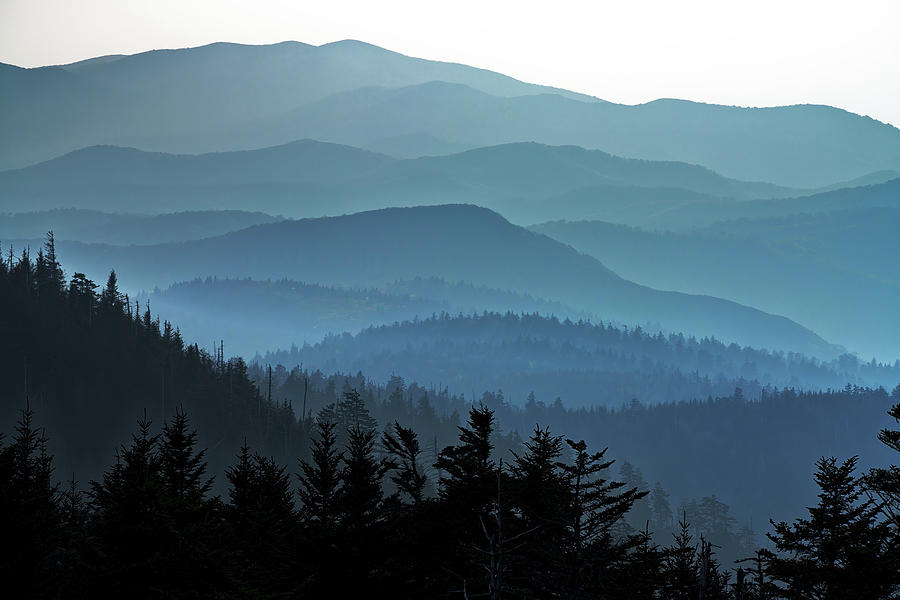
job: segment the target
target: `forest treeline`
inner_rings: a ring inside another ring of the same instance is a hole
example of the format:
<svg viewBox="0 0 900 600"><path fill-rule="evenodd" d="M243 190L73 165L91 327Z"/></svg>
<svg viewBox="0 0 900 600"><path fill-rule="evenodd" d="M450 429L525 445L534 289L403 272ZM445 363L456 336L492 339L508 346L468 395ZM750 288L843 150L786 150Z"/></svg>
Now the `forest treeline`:
<svg viewBox="0 0 900 600"><path fill-rule="evenodd" d="M10 430L26 398L41 416L42 426L52 433L51 444L60 472L91 478L99 476L111 450L129 434L136 416L144 413L160 422L181 405L204 427L203 444L224 450L210 452L211 467L222 471L230 460L231 448L239 446L245 438L262 452L284 458L306 452L301 427L288 408L268 402L248 376L246 364L239 358L227 360L184 342L178 329L169 323L152 317L148 306L138 307L119 291L114 271L102 288L79 272L65 278L52 238L32 257L27 249L0 262L0 331L4 332L0 352L0 430Z"/></svg>
<svg viewBox="0 0 900 600"><path fill-rule="evenodd" d="M665 404L650 404L641 396L613 407L572 405L553 395L530 394L516 397L504 389L460 395L406 381L399 374L382 381L357 374L326 373L314 368L289 368L261 363L247 365L239 358L224 361L221 349L207 352L182 340L178 329L153 317L145 305L137 307L119 294L114 276L101 288L76 272L65 283L52 242L31 258L26 252L0 265L0 320L5 342L0 348L0 430L10 431L27 397L39 415L60 475L85 481L101 477L112 449L129 435L135 418L145 413L158 424L167 420L180 405L194 417L212 472L222 472L243 440L284 464L307 455L309 437L317 413L355 388L380 427L398 421L416 429L431 459L455 438L456 430L475 401L495 410L498 426L496 458L508 457L537 422L601 448L608 446L620 465L626 460L644 477L631 482L646 492L660 482L676 512L714 494L730 507L737 532L752 523L758 531L770 516L789 520L815 491L807 475L815 459L823 454L862 455L866 467L888 459L873 434L886 425L885 411L900 398L900 392L848 386L838 391L804 392L791 389L766 391L758 400L751 399L753 388L727 388L721 395L692 398L675 385L668 389ZM615 329L535 320L535 325L609 334L614 340L624 332ZM721 536L700 528L731 556L739 545L734 535ZM484 318L504 329L514 319L495 315ZM566 386L566 377L548 377L548 385ZM224 481L219 477L214 491L224 493Z"/></svg>
<svg viewBox="0 0 900 600"><path fill-rule="evenodd" d="M764 390L758 400L751 400L736 388L722 396L647 404L633 400L614 407L594 406L571 407L557 398L535 396L513 397L502 390L488 391L475 396L451 394L447 389L427 388L394 374L384 385L361 374L324 373L304 368L271 367L255 362L248 367L249 376L267 389L270 380L273 400L303 410L304 398L309 428L312 416L352 389L357 390L371 415L382 425L400 421L420 432L430 457L454 439L456 430L474 401L494 409L500 433L495 442L501 457L517 446L537 422L597 446L610 446L612 455L635 466L647 481L638 487L648 491L658 481L672 498L673 509L714 493L730 506L738 529L752 522L758 527L771 517L794 518L799 504L814 496L815 488L808 476L816 459L824 454L860 455L869 467L891 458L874 434L891 423L885 412L900 399L900 385L890 393L883 389L847 386L839 390L805 391L790 389ZM714 535L716 542L730 551L735 544Z"/></svg>
<svg viewBox="0 0 900 600"><path fill-rule="evenodd" d="M185 334L192 339L207 340L226 338L232 350L247 357L269 348L288 348L292 345L317 342L329 333L356 332L374 324L390 324L423 315L491 310L505 310L574 316L586 316L561 304L516 293L458 282L452 284L435 277L412 279L356 289L328 286L285 279L263 280L206 277L174 284L141 297L150 301L154 308L185 327Z"/></svg>
<svg viewBox="0 0 900 600"><path fill-rule="evenodd" d="M856 473L856 459L819 461L820 510L804 520L774 525L771 551L755 552L753 531L737 525L726 504L711 494L674 506L664 486L645 483L639 465L614 459L645 443L653 453L673 456L678 477L705 479L706 490L721 485L697 457L717 451L704 436L727 436L734 453L750 457L735 472L772 494L768 479L742 467L762 458L764 469L789 456L779 440L805 445L795 426L799 419L820 418L806 433L813 439L830 420L834 440L872 436L851 413L881 413L894 402L892 417L900 417L900 390L853 388L828 393L770 392L758 403L740 396L647 407L636 401L619 408L573 409L529 397L522 408L511 405L501 392L486 393L476 402L393 378L383 387L364 378L244 364L184 343L178 330L119 293L114 272L102 289L78 272L66 281L51 237L33 260L27 251L0 264L0 326L7 335L2 350L4 416L25 404L17 424L5 423L0 454L0 518L4 519L3 580L22 597L344 597L364 593L370 597L621 597L627 593L649 598L776 598L813 585L804 574L815 568L832 597L886 598L897 591L897 467ZM741 443L757 433L729 428L729 417L770 427L769 460ZM664 424L686 438L697 437L697 456L677 455L682 439L662 436ZM892 450L900 450L900 435L885 429L880 437ZM755 559L736 566L735 557Z"/></svg>
<svg viewBox="0 0 900 600"><path fill-rule="evenodd" d="M331 335L318 343L264 354L256 360L267 363L288 365L313 364L326 371L362 371L372 378L386 381L400 364L409 379L448 387L456 393L499 388L516 398L523 398L531 391L542 397L560 396L568 405L619 405L635 397L646 403L726 395L740 386L746 396L757 399L764 387L840 388L847 384L894 386L900 379L900 363L861 362L849 353L831 361L822 361L799 354L754 349L709 338L697 338L679 333L666 334L602 322L575 321L536 314L486 312L468 315L441 313L427 317L367 328L356 335Z"/></svg>
<svg viewBox="0 0 900 600"><path fill-rule="evenodd" d="M326 407L316 418L310 457L285 466L243 444L226 473L227 496L212 495L213 479L186 414L180 410L158 432L145 416L103 475L82 494L73 480L67 488L54 483L52 459L30 409L24 409L11 443L0 448L0 517L5 535L1 576L16 597L169 598L365 597L370 598L527 598L766 599L822 598L889 599L900 594L900 471L896 466L858 474L855 459L820 458L815 476L820 499L804 519L772 523L771 548L760 548L741 561L724 564L717 557L718 547L702 536L694 538L684 513L678 521L678 531L664 547L652 541L649 519L642 531L629 526L624 516L648 494L615 479L606 452L536 425L530 437L506 461L493 459L494 414L487 406L472 407L455 443L442 449L433 463L438 475L430 478L423 469L423 448L416 432L396 422L379 435L358 394L351 390L340 405ZM884 430L879 437L893 449L900 452L900 430ZM900 419L900 404L891 413Z"/></svg>

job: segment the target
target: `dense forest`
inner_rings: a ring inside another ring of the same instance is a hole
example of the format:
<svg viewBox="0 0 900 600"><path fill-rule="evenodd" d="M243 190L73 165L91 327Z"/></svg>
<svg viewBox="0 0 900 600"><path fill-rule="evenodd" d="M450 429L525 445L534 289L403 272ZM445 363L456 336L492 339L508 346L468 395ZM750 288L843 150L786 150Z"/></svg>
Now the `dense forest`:
<svg viewBox="0 0 900 600"><path fill-rule="evenodd" d="M247 356L270 349L317 342L330 333L357 332L374 324L387 324L444 312L454 313L493 310L563 315L575 318L588 316L560 303L539 299L528 295L460 282L452 283L436 277L392 281L376 287L338 287L307 283L289 279L263 280L206 277L173 284L164 289L141 295L139 299L149 301L155 310L182 325L184 334L192 339L203 340L227 338L231 351Z"/></svg>
<svg viewBox="0 0 900 600"><path fill-rule="evenodd" d="M848 387L838 391L804 392L791 389L767 391L757 400L751 400L738 388L721 397L674 401L651 406L632 400L615 407L591 406L571 407L558 398L540 398L531 393L519 403L499 389L471 396L450 394L447 389L427 388L396 375L382 384L361 374L324 374L320 371L276 366L269 372L267 364L252 363L249 368L250 377L267 385L271 379L273 399L297 407L305 404L308 417L333 404L340 404L342 395L356 389L368 411L381 425L399 421L413 427L428 442L425 447L430 456L454 439L456 428L474 402L494 410L500 435L497 439L498 458L515 449L537 422L597 446L610 447L610 456L629 463L646 481L634 476L633 484L647 491L659 482L671 497L673 509L714 494L731 508L737 530L752 523L757 529L774 515L792 519L797 513L797 506L815 495L812 480L799 474L809 474L816 459L825 454L861 455L865 466L874 466L890 459L889 453L877 441L873 434L891 423L884 413L900 399L900 388L890 394L883 389Z"/></svg>
<svg viewBox="0 0 900 600"><path fill-rule="evenodd" d="M189 410L211 436L202 443L224 450L210 453L212 467L220 470L229 462L231 449L246 440L261 450L282 457L298 453L300 427L288 410L267 401L249 379L242 359L226 360L185 342L175 326L152 317L148 307L135 306L119 292L114 271L102 288L77 271L65 282L52 236L33 259L26 249L18 258L2 261L0 268L0 328L5 334L0 350L0 395L3 403L0 424L7 431L15 421L15 410L27 401L41 416L43 428L53 433L52 447L60 473L78 473L80 477L97 477L111 450L127 435L137 415L145 413L158 421L179 407Z"/></svg>
<svg viewBox="0 0 900 600"><path fill-rule="evenodd" d="M0 513L7 538L2 576L26 597L352 597L544 597L743 598L841 597L852 588L858 598L889 598L898 591L898 472L888 465L900 444L884 412L900 418L900 391L847 386L833 393L762 389L758 401L744 397L740 388L727 397L647 406L635 400L615 408L574 408L529 396L521 407L511 404L500 391L483 393L477 401L392 377L383 385L353 376L227 360L184 342L178 329L120 294L114 271L102 288L78 272L65 279L52 234L34 259L27 251L0 263L0 327L10 334L2 350L3 445L0 449ZM535 325L571 327L585 336L609 337L622 345L656 339L661 352L685 341L598 326L538 320ZM738 496L758 510L776 506L773 524L741 522L726 501ZM818 457L833 454L851 459L819 458L815 478L821 500L798 520L815 489L806 476ZM706 341L723 356L741 350ZM484 315L502 326L512 316Z"/></svg>
<svg viewBox="0 0 900 600"><path fill-rule="evenodd" d="M745 560L722 562L710 537L693 535L686 511L674 516L659 488L652 495L614 477L606 451L538 427L506 460L494 458L494 412L484 406L472 407L455 443L441 449L433 463L434 477L424 471L424 450L416 431L396 422L380 435L356 392L349 391L340 407L330 406L316 417L309 458L287 466L243 444L225 473L227 496L212 495L213 477L187 416L181 409L157 431L145 416L104 474L83 493L73 480L67 488L53 482L53 461L30 409L24 409L11 442L0 450L0 518L7 536L1 569L5 583L28 597L224 598L229 597L455 597L732 599L827 598L888 599L900 592L900 522L897 517L900 476L896 466L858 473L856 459L820 458L815 475L820 499L801 520L772 522L768 548L746 548ZM727 510L711 496L694 508L713 534L731 528ZM643 529L630 526L625 516L648 497L650 508ZM663 546L653 540L650 521L656 527L677 521L677 533ZM900 452L900 430L883 430L880 439ZM900 403L891 414L900 419Z"/></svg>
<svg viewBox="0 0 900 600"><path fill-rule="evenodd" d="M839 346L792 320L719 298L663 291L638 285L609 270L603 263L564 244L510 223L497 213L476 206L459 204L385 209L338 216L285 221L254 226L211 238L145 246L118 246L59 241L58 248L88 276L100 281L113 267L120 271L122 285L129 290L149 290L200 277L271 279L287 279L323 285L359 288L380 287L391 282L436 277L451 283L462 282L554 301L601 318L674 332L685 331L701 337L707 335L760 348L790 350L829 360L842 354Z"/></svg>
<svg viewBox="0 0 900 600"><path fill-rule="evenodd" d="M257 360L270 364L313 365L325 371L360 371L377 380L386 381L403 364L404 376L423 384L449 388L452 393L502 389L511 401L520 405L531 391L549 401L559 395L567 405L616 406L635 399L651 405L677 398L686 399L728 395L739 386L749 398L758 399L764 387L841 388L846 384L893 386L900 378L900 364L886 365L874 361L862 362L850 354L831 361L820 361L795 353L765 351L705 338L663 333L602 322L574 321L535 314L485 313L473 315L440 314L366 329L356 335L332 335L315 344L267 353Z"/></svg>

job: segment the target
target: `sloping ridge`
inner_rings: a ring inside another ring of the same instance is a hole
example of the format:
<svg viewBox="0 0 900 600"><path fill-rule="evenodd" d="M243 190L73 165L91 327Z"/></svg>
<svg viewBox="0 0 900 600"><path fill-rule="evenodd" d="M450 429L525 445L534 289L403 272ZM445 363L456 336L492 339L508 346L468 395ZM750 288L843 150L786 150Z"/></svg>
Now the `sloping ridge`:
<svg viewBox="0 0 900 600"><path fill-rule="evenodd" d="M63 250L72 255L70 262L94 269L95 275L113 267L136 278L123 283L145 288L208 275L301 280L332 285L374 286L401 279L432 276L525 293L561 302L604 318L635 324L658 324L667 329L702 336L711 335L760 348L793 350L814 356L835 356L836 349L808 330L791 321L721 299L654 290L622 279L595 259L547 237L513 225L494 212L467 204L378 210L339 217L297 220L257 226L206 240L135 248L66 243Z"/></svg>

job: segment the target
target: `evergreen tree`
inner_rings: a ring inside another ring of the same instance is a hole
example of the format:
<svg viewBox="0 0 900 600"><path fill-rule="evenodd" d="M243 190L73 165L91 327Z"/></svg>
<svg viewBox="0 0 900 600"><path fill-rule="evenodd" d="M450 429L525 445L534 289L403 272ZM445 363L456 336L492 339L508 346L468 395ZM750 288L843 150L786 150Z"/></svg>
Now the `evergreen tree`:
<svg viewBox="0 0 900 600"><path fill-rule="evenodd" d="M414 505L422 502L427 478L420 463L421 450L416 432L410 428L405 428L395 421L393 427L393 432L387 430L382 436L382 444L391 459L391 465L395 470L390 479L400 493L405 494Z"/></svg>
<svg viewBox="0 0 900 600"><path fill-rule="evenodd" d="M120 313L124 305L124 298L118 288L117 276L115 270L111 270L104 288L100 296L100 310L107 314L116 315Z"/></svg>
<svg viewBox="0 0 900 600"><path fill-rule="evenodd" d="M272 459L251 453L246 444L241 447L237 462L227 470L226 477L230 484L228 495L230 501L224 512L232 535L230 583L234 594L246 597L271 598L286 594L295 588L296 566L294 561L297 529L295 510L289 474Z"/></svg>
<svg viewBox="0 0 900 600"><path fill-rule="evenodd" d="M52 460L46 449L47 438L33 425L33 411L27 406L20 413L20 418L12 444L6 447L0 446L0 529L3 533L0 568L3 584L8 590L19 590L21 597L46 597L56 576L61 540L61 519L58 486L52 482Z"/></svg>
<svg viewBox="0 0 900 600"><path fill-rule="evenodd" d="M381 573L379 551L384 545L383 479L390 464L375 457L375 431L355 425L349 428L345 464L342 474L343 483L339 502L341 528L340 537L343 549L341 564L343 574L340 578L341 595L345 597L359 597L367 595L380 596L384 591Z"/></svg>
<svg viewBox="0 0 900 600"><path fill-rule="evenodd" d="M887 467L872 469L863 480L866 488L877 494L881 500L882 510L891 523L896 537L900 538L900 468L895 463ZM878 437L881 442L900 456L900 429L892 429L884 428L879 432ZM895 403L887 413L900 423L900 384L894 388L891 396Z"/></svg>
<svg viewBox="0 0 900 600"><path fill-rule="evenodd" d="M298 476L300 487L298 493L302 502L300 517L305 521L312 522L327 532L333 531L337 524L340 500L343 453L337 449L335 433L336 424L319 418L316 424L318 431L318 437L312 441L312 462L299 460L300 472Z"/></svg>
<svg viewBox="0 0 900 600"><path fill-rule="evenodd" d="M669 501L669 495L658 481L654 487L649 497L652 517L651 526L653 531L660 532L668 532L673 530L674 526L674 516Z"/></svg>
<svg viewBox="0 0 900 600"><path fill-rule="evenodd" d="M171 422L164 425L162 434L158 441L158 457L163 487L164 508L175 544L168 557L171 563L168 574L176 581L181 581L181 588L183 592L210 593L219 585L221 574L219 567L222 559L220 512L219 498L212 499L208 498L214 479L206 475L205 449L197 450L197 432L189 427L189 420L183 409L179 406Z"/></svg>
<svg viewBox="0 0 900 600"><path fill-rule="evenodd" d="M101 481L92 481L90 493L92 513L92 527L102 551L94 567L96 571L92 579L98 587L101 596L141 598L159 597L171 589L166 554L174 545L168 516L165 510L165 487L157 445L158 435L150 434L151 422L145 417L138 421L139 433L132 436L131 445L121 447L115 463L103 476Z"/></svg>
<svg viewBox="0 0 900 600"><path fill-rule="evenodd" d="M603 475L615 462L604 458L606 450L589 454L586 442L567 439L567 443L575 455L571 464L560 464L566 475L569 488L570 506L567 512L569 528L569 572L568 595L573 598L600 592L607 587L607 580L631 547L640 542L639 538L623 540L615 538L613 528L631 508L635 502L648 494L634 488L626 489L624 483L606 479Z"/></svg>
<svg viewBox="0 0 900 600"><path fill-rule="evenodd" d="M336 419L341 428L341 431L346 435L352 428L357 427L364 431L374 430L378 424L376 420L371 416L364 400L360 394L356 389L349 389L343 393L342 400L338 404L336 408Z"/></svg>
<svg viewBox="0 0 900 600"><path fill-rule="evenodd" d="M472 509L478 510L494 496L496 464L492 458L494 423L494 412L485 405L470 408L466 426L459 426L459 444L447 447L442 450L435 463L435 467L445 474L439 481L441 498L451 500L460 500Z"/></svg>
<svg viewBox="0 0 900 600"><path fill-rule="evenodd" d="M569 507L569 491L564 473L560 468L560 460L563 450L563 436L553 436L548 429L536 426L529 439L523 444L524 450L521 455L513 452L515 459L511 467L512 487L516 508L521 520L520 530L534 533L528 539L522 550L523 557L521 571L526 579L528 588L540 598L555 594L563 589L563 584L557 575L560 567L558 553L566 539L565 514Z"/></svg>
<svg viewBox="0 0 900 600"><path fill-rule="evenodd" d="M652 510L649 497L636 500L626 516L627 522L638 531L643 531L647 528L653 517ZM619 471L619 479L629 488L634 488L640 491L649 491L647 483L644 479L641 470L626 460L623 460Z"/></svg>
<svg viewBox="0 0 900 600"><path fill-rule="evenodd" d="M197 432L189 428L188 417L181 406L176 411L172 422L164 424L159 453L163 478L168 492L178 510L195 510L202 506L213 485L213 478L206 476L207 467L204 457L206 450L196 450Z"/></svg>
<svg viewBox="0 0 900 600"><path fill-rule="evenodd" d="M783 584L785 598L834 600L848 598L861 600L890 598L900 582L895 542L890 539L886 524L878 520L879 506L871 499L864 499L860 480L854 475L858 458L853 457L841 462L834 458L823 458L818 461L815 480L820 489L818 505L808 508L809 518L796 520L793 524L771 522L775 530L768 535L779 553L769 557L769 571L772 577Z"/></svg>
<svg viewBox="0 0 900 600"><path fill-rule="evenodd" d="M674 542L668 549L664 564L664 590L663 597L667 600L692 600L698 596L699 584L697 547L690 532L690 526L684 513L678 523L678 532L673 534Z"/></svg>

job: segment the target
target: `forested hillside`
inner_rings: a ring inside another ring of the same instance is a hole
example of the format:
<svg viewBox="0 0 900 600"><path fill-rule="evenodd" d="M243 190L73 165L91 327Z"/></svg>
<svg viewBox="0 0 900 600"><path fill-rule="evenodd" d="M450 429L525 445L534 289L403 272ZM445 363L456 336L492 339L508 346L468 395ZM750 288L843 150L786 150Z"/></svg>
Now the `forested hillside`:
<svg viewBox="0 0 900 600"><path fill-rule="evenodd" d="M511 403L521 405L530 391L547 400L559 396L570 406L616 406L634 399L651 405L675 398L685 399L724 395L741 386L748 397L756 400L765 387L840 388L849 383L893 387L900 379L900 366L866 363L847 355L826 363L798 354L773 353L707 338L698 339L678 333L667 335L608 324L563 320L534 314L486 313L467 316L445 314L366 329L356 335L331 335L319 343L268 353L261 360L271 364L306 365L326 371L360 371L377 380L385 380L397 371L396 365L404 365L404 375L424 385L450 388L453 393L502 389Z"/></svg>
<svg viewBox="0 0 900 600"><path fill-rule="evenodd" d="M648 406L634 400L616 408L576 408L535 396L514 407L499 390L468 397L391 378L386 383L338 374L216 358L183 341L178 329L120 295L114 272L102 289L80 273L64 276L52 234L37 255L0 262L0 326L8 335L2 351L2 426L9 434L0 445L0 517L15 554L0 563L4 580L40 596L140 595L150 587L172 597L208 597L223 592L311 594L326 590L394 597L399 589L443 598L464 585L474 590L493 585L530 594L554 589L614 598L635 588L705 590L709 597L731 598L754 589L749 577L738 586L731 575L735 559L758 556L760 575L786 586L803 586L799 569L821 568L790 555L789 524L814 499L810 472L820 454L863 455L861 463L819 460L816 482L824 494L841 493L850 507L862 506L868 517L839 514L865 541L865 564L880 587L894 585L896 531L875 520L874 505L861 499L863 481L872 492L890 494L892 471L874 471L865 481L854 472L892 460L874 435L891 422L884 413L900 399L900 391L854 387L835 392L765 391L756 402L737 390L726 397ZM693 360L708 355L712 362L754 358L769 368L788 365L783 357L716 344L531 317L487 315L449 322L498 334L523 321L535 332L569 328L567 346L608 345L624 352L649 346L660 358ZM481 554L467 551L471 546L493 548L517 535L523 542L505 549L508 562L483 574ZM768 515L776 519L771 538L777 553L754 554L761 538L752 529ZM603 575L603 586L569 578L569 567ZM830 575L855 583L856 562ZM447 318L424 323L442 328ZM578 557L603 555L602 563ZM501 571L506 583L491 583Z"/></svg>
<svg viewBox="0 0 900 600"><path fill-rule="evenodd" d="M244 361L211 356L195 344L183 340L176 326L151 315L149 309L132 304L119 291L114 273L102 288L78 272L65 279L52 240L34 257L25 252L11 262L0 261L0 329L3 333L0 366L0 428L10 431L21 407L30 406L40 415L41 424L52 440L48 449L55 455L58 476L67 478L74 474L81 481L99 477L116 446L128 437L136 418L143 416L160 424L180 408L190 411L195 421L205 429L201 442L211 448L207 457L214 469L222 470L244 438L267 454L283 457L298 455L306 445L300 439L300 427L289 411L263 397L248 376Z"/></svg>
<svg viewBox="0 0 900 600"><path fill-rule="evenodd" d="M131 289L146 289L206 276L264 279L290 279L327 285L377 287L393 281L429 277L510 291L561 303L600 318L671 331L687 331L699 336L714 335L721 339L762 348L789 350L831 359L841 352L814 333L785 318L713 297L666 292L636 285L611 272L599 261L547 237L515 226L493 211L468 205L448 205L378 210L331 218L306 219L256 226L214 238L175 244L133 247L61 243L60 248L94 278L114 267L122 273L122 283Z"/></svg>
<svg viewBox="0 0 900 600"><path fill-rule="evenodd" d="M270 280L199 278L191 281L178 283L138 298L151 302L154 312L183 325L183 332L192 339L204 340L227 339L230 352L249 356L273 348L316 343L329 334L355 333L372 325L387 324L448 312L452 314L507 310L523 313L549 314L578 318L588 315L564 305L521 294L458 282L453 285L440 278L418 278L388 283L378 287L354 288L331 287L288 280Z"/></svg>
<svg viewBox="0 0 900 600"><path fill-rule="evenodd" d="M862 207L830 211L825 204L806 213L787 216L725 221L690 233L657 233L599 222L552 222L531 228L598 258L621 276L652 287L723 297L791 318L829 339L863 355L866 360L873 358L892 362L900 356L900 313L895 309L900 301L900 269L895 258L900 250L896 232L900 222L900 207Z"/></svg>

